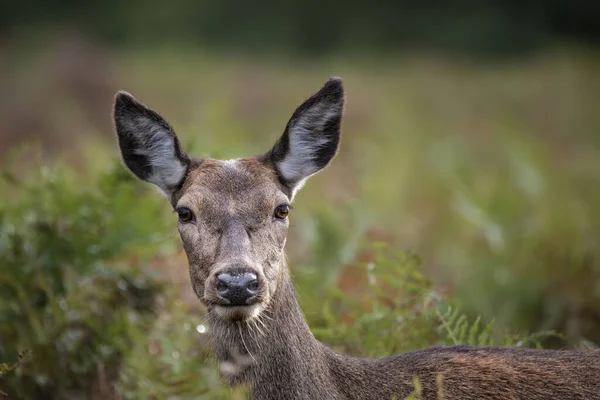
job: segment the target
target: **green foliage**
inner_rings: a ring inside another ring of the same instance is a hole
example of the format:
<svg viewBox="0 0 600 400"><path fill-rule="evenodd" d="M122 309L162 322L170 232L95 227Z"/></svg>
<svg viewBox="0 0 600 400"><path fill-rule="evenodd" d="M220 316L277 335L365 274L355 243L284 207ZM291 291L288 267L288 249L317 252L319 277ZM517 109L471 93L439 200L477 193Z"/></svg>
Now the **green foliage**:
<svg viewBox="0 0 600 400"><path fill-rule="evenodd" d="M436 320L433 310L437 307L438 295L432 288L430 282L418 271L419 259L414 256L381 251L373 261L361 266L366 270L367 281L363 289L350 295L335 288L327 288L325 298L318 297L322 305L320 320L313 320L311 326L316 336L342 351L375 357L393 354L412 349L425 347L429 344L435 343L437 336L435 332ZM303 285L298 283L301 299L309 294L302 294ZM344 324L344 320L352 322Z"/></svg>
<svg viewBox="0 0 600 400"><path fill-rule="evenodd" d="M446 311L438 310L436 313L440 323L440 327L446 337L449 344L454 345L465 344L477 346L527 347L531 347L542 348L541 340L551 337L560 337L562 336L554 331L542 331L527 335L523 333L516 335L505 334L501 340L495 340L493 330L494 324L493 320L487 324L483 325L479 315L472 324L467 317L458 307L447 306Z"/></svg>
<svg viewBox="0 0 600 400"><path fill-rule="evenodd" d="M465 304L470 315L478 314L488 318L495 317L503 326L508 324L523 330L541 331L566 329L567 320L595 319L600 293L596 287L600 277L600 265L597 261L598 249L595 243L600 234L597 224L590 222L600 220L597 204L600 199L597 177L585 179L556 172L566 167L553 164L544 145L537 141L530 143L520 139L507 138L499 143L494 153L498 160L480 168L472 168L459 159L451 157L438 159L433 174L443 177L447 190L440 190L441 195L446 196L452 212L440 216L440 225L455 227L448 233L438 231L436 254L452 267L453 276L448 279L455 285L457 295ZM597 323L581 323L579 327L570 330L564 340L554 337L545 344L566 342L575 347L582 338L600 340ZM474 153L465 156L478 158Z"/></svg>
<svg viewBox="0 0 600 400"><path fill-rule="evenodd" d="M410 395L405 398L405 400L417 400L421 399L422 393L422 387L420 381L418 377L414 377L413 380L413 384L414 390Z"/></svg>
<svg viewBox="0 0 600 400"><path fill-rule="evenodd" d="M140 243L156 243L156 232L160 230L159 218L150 225L148 216L157 214L156 202L141 195L140 189L119 173L107 173L94 182L96 190L81 188L80 182L66 168L43 169L17 187L6 182L2 182L2 193L11 193L0 202L0 296L3 300L0 304L0 360L15 359L20 351L29 350L32 355L5 378L5 390L13 398L32 398L44 393L44 398L62 398L69 391L88 393L96 380L98 368L104 365L108 378L115 376L123 353L131 346L130 329L148 324L154 316L152 310L155 297L162 289L162 284L149 274L141 272L134 264L121 269L114 258L137 248Z"/></svg>
<svg viewBox="0 0 600 400"><path fill-rule="evenodd" d="M453 307L449 307L443 314L440 310L436 313L447 336L455 345L462 344L466 344L486 346L493 346L493 340L491 336L493 324L492 322L480 328L480 317L478 317L472 325L469 325L466 315L461 313L459 309L454 309Z"/></svg>
<svg viewBox="0 0 600 400"><path fill-rule="evenodd" d="M231 390L225 386L218 373L218 366L207 352L209 327L203 322L203 318L182 305L180 301L174 300L158 315L149 331L136 328L129 333L134 345L125 357L121 369L117 390L124 399L162 399L174 396L197 399L243 399L243 389Z"/></svg>
<svg viewBox="0 0 600 400"><path fill-rule="evenodd" d="M13 371L17 368L19 364L28 353L28 351L26 350L19 353L18 357L18 361L8 364L10 363L3 363L5 362L0 363L0 385L2 382L2 378ZM0 395L7 396L6 392L2 391L1 386L0 387Z"/></svg>
<svg viewBox="0 0 600 400"><path fill-rule="evenodd" d="M516 334L505 334L495 338L492 330L494 322L483 324L479 316L472 323L467 316L461 312L455 300L439 293L422 273L420 260L417 256L393 251L386 245L378 244L372 261L363 266L366 271L367 282L361 290L350 295L334 288L327 288L325 293L317 296L322 308L307 312L312 329L317 337L344 352L372 357L380 357L435 345L453 345L464 344L486 346L526 347L539 344L536 339L552 336L554 332L539 332L534 335ZM300 272L297 285L301 298L314 296L314 286L305 285Z"/></svg>

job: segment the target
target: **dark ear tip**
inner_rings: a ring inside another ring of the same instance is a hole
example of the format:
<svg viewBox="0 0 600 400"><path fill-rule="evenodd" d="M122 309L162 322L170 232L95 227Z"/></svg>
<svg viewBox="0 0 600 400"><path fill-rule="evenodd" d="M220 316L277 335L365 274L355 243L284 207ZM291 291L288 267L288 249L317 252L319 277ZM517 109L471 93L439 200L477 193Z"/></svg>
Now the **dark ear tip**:
<svg viewBox="0 0 600 400"><path fill-rule="evenodd" d="M343 80L341 77L335 76L333 77L332 77L325 83L324 87L338 90L343 91Z"/></svg>
<svg viewBox="0 0 600 400"><path fill-rule="evenodd" d="M343 82L342 78L336 76L331 78L326 82L321 90L321 92L325 94L329 97L330 96L338 99L343 100L344 94Z"/></svg>
<svg viewBox="0 0 600 400"><path fill-rule="evenodd" d="M118 114L130 109L139 107L136 99L129 93L120 89L115 96L114 103L114 114Z"/></svg>
<svg viewBox="0 0 600 400"><path fill-rule="evenodd" d="M119 90L116 94L115 96L115 100L114 101L115 105L120 105L130 103L135 103L135 98L129 93L123 90Z"/></svg>

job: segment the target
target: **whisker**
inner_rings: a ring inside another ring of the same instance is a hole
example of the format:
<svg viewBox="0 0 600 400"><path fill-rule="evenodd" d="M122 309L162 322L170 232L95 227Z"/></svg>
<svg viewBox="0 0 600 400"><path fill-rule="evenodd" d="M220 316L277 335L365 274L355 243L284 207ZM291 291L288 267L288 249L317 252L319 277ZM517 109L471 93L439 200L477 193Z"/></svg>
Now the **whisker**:
<svg viewBox="0 0 600 400"><path fill-rule="evenodd" d="M270 321L274 321L273 317L270 316L266 310L265 311L259 314L260 319L261 318L265 318Z"/></svg>
<svg viewBox="0 0 600 400"><path fill-rule="evenodd" d="M273 325L266 322L265 323L265 319L270 322L274 324L274 320L266 311L265 313L261 313L259 316L259 321L263 326L264 327L267 334L271 333L271 325Z"/></svg>
<svg viewBox="0 0 600 400"><path fill-rule="evenodd" d="M256 360L246 345L243 337L243 333L241 328L241 324L239 322L237 323L241 341L242 341L242 343L247 352L254 361L255 363L256 361Z"/></svg>
<svg viewBox="0 0 600 400"><path fill-rule="evenodd" d="M208 311L206 314L201 317L200 323L203 324L203 325L208 323L210 316L211 311Z"/></svg>
<svg viewBox="0 0 600 400"><path fill-rule="evenodd" d="M256 318L256 322L257 324L260 323L264 329L268 331L268 328L262 319L262 316L260 315Z"/></svg>
<svg viewBox="0 0 600 400"><path fill-rule="evenodd" d="M257 317L256 319L252 320L252 323L253 325L256 329L260 335L260 336L264 336L264 333L258 324L259 320Z"/></svg>
<svg viewBox="0 0 600 400"><path fill-rule="evenodd" d="M259 337L253 336L253 339L256 344L257 347L259 352L262 353L262 348L260 343L260 336L262 336L262 332L258 326L255 321L252 321L252 325L256 328L257 332L257 336L259 336ZM252 328L249 329L252 330Z"/></svg>

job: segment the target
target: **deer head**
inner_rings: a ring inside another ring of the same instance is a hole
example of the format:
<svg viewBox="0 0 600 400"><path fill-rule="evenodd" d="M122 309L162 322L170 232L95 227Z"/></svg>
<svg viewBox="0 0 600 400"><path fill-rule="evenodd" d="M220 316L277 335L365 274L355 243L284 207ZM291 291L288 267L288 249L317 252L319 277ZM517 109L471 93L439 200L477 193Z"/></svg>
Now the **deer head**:
<svg viewBox="0 0 600 400"><path fill-rule="evenodd" d="M114 121L124 164L139 178L156 185L167 196L178 216L178 228L189 263L192 286L196 294L212 313L225 321L247 321L256 318L269 306L282 281L285 269L284 252L289 221L288 216L294 196L308 178L327 166L337 152L340 139L340 126L344 103L344 95L341 78L332 78L315 94L296 109L281 136L272 149L260 156L223 161L208 158L195 160L183 151L172 127L158 114L145 106L125 92L118 92L114 107Z"/></svg>

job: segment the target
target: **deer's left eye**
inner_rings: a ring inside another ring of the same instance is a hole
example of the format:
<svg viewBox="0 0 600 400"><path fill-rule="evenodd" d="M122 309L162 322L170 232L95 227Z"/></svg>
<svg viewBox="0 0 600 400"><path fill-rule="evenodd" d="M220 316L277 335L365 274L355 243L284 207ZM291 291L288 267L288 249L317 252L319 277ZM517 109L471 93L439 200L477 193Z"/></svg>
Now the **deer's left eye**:
<svg viewBox="0 0 600 400"><path fill-rule="evenodd" d="M194 219L194 216L191 210L187 208L183 207L176 209L177 215L178 213L179 220L181 223L185 223L190 222Z"/></svg>
<svg viewBox="0 0 600 400"><path fill-rule="evenodd" d="M282 219L280 220L286 219L289 213L290 207L289 205L279 205L275 210L274 215L277 219Z"/></svg>

